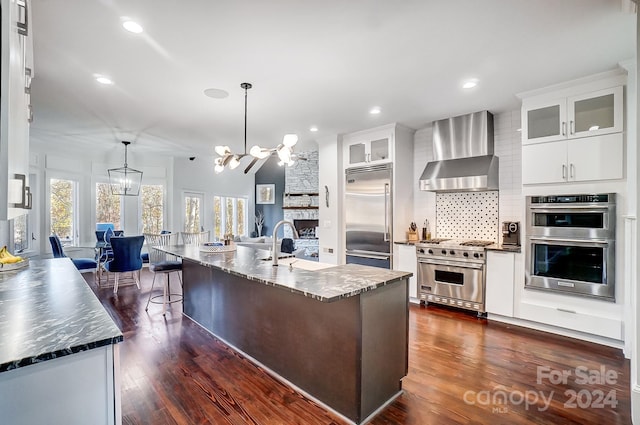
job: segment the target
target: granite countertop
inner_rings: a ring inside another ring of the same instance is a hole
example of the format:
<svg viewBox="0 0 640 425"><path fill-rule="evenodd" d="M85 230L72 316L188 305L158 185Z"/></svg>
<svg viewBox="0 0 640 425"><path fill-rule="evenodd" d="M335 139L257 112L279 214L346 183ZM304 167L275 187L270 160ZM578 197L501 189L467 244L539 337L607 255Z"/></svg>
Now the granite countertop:
<svg viewBox="0 0 640 425"><path fill-rule="evenodd" d="M521 246L519 245L510 245L494 244L489 246L485 247L485 250L490 251L498 251L509 252L520 253L521 251Z"/></svg>
<svg viewBox="0 0 640 425"><path fill-rule="evenodd" d="M156 248L184 259L191 260L205 266L216 268L232 274L296 293L325 302L330 302L356 295L410 277L412 273L352 264L333 266L313 271L290 268L285 264L273 267L271 261L264 261L269 255L268 251L241 246L237 246L236 251L220 253L213 253L201 252L198 247L191 247L180 245Z"/></svg>
<svg viewBox="0 0 640 425"><path fill-rule="evenodd" d="M123 335L69 258L30 261L29 266L21 270L0 272L0 372L6 371L87 350L123 341Z"/></svg>

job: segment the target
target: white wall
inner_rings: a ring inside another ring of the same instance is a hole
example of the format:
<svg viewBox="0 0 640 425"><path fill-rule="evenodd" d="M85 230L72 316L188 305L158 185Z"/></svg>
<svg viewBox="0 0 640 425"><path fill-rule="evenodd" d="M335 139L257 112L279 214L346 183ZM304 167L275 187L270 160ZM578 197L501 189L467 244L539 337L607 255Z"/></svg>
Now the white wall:
<svg viewBox="0 0 640 425"><path fill-rule="evenodd" d="M95 183L101 181L108 182L107 168L123 167L124 151L123 146L118 146L106 153L102 150L73 150L36 143L32 143L30 151L30 172L36 174L36 182L29 182L37 188L34 194L34 209L29 213L37 216L36 235L38 242L39 253L51 252L48 239L49 233L47 191L47 181L49 177L70 178L79 182L79 195L78 228L80 244L88 246L95 242ZM143 171L143 183L154 184L152 183L164 184L167 189L166 200L168 209L173 162L171 158L159 156L152 156L137 152L133 144L129 149L128 166ZM139 197L125 197L122 206L124 214L123 230L128 234L139 234ZM170 220L172 214L166 208L165 212L166 220ZM92 255L92 251L88 250L86 255Z"/></svg>
<svg viewBox="0 0 640 425"><path fill-rule="evenodd" d="M253 173L244 174L245 162L249 159L244 159L242 164L234 170L226 169L221 174L216 174L213 169L214 157L198 157L193 161L183 158L174 158L172 184L173 192L170 204L174 208L170 231L180 231L184 230L183 205L183 195L185 191L204 194L204 207L202 211L201 221L204 228L213 232L213 195L220 196L247 197L248 221L249 230L253 228L253 220L255 208L254 192L255 188L255 178Z"/></svg>
<svg viewBox="0 0 640 425"><path fill-rule="evenodd" d="M342 222L343 195L341 191L342 165L342 141L338 136L330 136L318 140L319 184L320 203L319 208L319 224L318 235L320 244L319 261L331 264L341 264L345 260L338 255L342 250L342 242L343 238L341 234ZM329 195L329 207L326 206L325 191L325 185L328 189Z"/></svg>

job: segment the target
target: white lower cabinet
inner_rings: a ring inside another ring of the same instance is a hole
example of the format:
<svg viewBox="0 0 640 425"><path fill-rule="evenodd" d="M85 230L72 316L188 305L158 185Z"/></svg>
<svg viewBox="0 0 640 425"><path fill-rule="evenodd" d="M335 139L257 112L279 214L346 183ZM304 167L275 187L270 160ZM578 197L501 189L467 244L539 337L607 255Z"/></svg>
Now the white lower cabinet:
<svg viewBox="0 0 640 425"><path fill-rule="evenodd" d="M487 313L510 317L514 316L514 286L516 281L515 272L516 268L515 263L515 253L511 252L487 251L486 281L485 306Z"/></svg>
<svg viewBox="0 0 640 425"><path fill-rule="evenodd" d="M417 274L417 263L415 246L413 245L394 244L394 255L395 259L394 264L394 270L404 271L413 273L413 276L409 278L409 298L416 302L418 301Z"/></svg>

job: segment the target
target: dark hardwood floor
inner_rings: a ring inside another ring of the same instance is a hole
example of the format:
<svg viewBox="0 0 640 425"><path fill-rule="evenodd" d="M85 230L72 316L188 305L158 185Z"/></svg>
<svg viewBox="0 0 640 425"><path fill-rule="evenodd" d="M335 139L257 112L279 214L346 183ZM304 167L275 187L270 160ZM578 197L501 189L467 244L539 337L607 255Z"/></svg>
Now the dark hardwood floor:
<svg viewBox="0 0 640 425"><path fill-rule="evenodd" d="M376 424L630 424L629 361L625 360L620 350L476 318L473 314L431 306L424 308L412 305L410 311L409 373L403 380L404 393L369 423ZM343 420L283 384L229 348L181 314L181 304L175 303L164 319L161 313L162 306L152 304L146 313L144 309L153 276L145 269L142 273L142 291L133 286L121 286L116 297L110 288L96 288L92 274L83 275L124 333L125 341L120 344L123 424L345 424ZM570 373L563 382L553 383L563 370ZM583 383L585 373L575 368L585 368L591 378L590 383Z"/></svg>

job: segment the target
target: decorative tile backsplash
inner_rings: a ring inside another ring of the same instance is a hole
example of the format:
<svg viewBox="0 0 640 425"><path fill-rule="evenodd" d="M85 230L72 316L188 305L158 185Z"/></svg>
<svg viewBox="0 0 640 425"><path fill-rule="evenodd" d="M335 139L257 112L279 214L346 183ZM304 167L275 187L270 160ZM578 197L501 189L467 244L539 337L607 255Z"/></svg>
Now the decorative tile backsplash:
<svg viewBox="0 0 640 425"><path fill-rule="evenodd" d="M436 233L438 238L468 239L485 240L498 242L499 232L499 200L498 191L480 192L436 193Z"/></svg>

